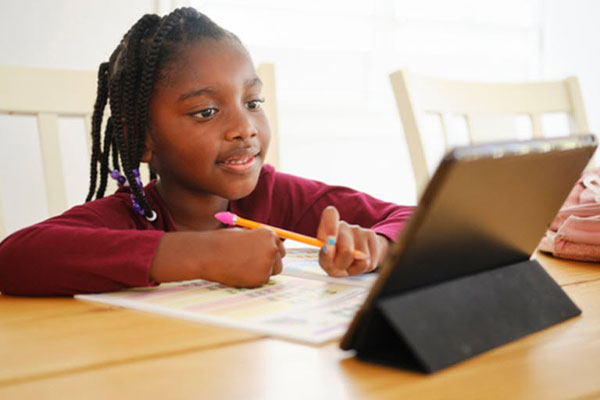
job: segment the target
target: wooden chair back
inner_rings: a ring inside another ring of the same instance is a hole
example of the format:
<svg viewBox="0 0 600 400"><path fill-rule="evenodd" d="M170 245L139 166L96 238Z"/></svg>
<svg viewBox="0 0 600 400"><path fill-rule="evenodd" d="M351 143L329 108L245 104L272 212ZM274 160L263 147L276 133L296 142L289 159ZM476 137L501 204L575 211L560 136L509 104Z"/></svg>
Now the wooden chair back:
<svg viewBox="0 0 600 400"><path fill-rule="evenodd" d="M572 77L557 81L525 83L489 83L465 82L423 77L400 69L389 76L402 122L406 141L410 156L418 194L422 192L430 176L426 155L426 135L430 134L427 129L426 119L428 115L438 116L444 151L449 149L449 118L453 115L463 116L465 122L468 144L490 140L490 132L494 139L514 139L519 136L513 126L494 120L498 123L481 123L483 117L496 115L500 118L510 115L526 116L530 119L532 137L542 137L542 115L554 113L564 113L568 116L569 130L564 135L589 131L578 78Z"/></svg>

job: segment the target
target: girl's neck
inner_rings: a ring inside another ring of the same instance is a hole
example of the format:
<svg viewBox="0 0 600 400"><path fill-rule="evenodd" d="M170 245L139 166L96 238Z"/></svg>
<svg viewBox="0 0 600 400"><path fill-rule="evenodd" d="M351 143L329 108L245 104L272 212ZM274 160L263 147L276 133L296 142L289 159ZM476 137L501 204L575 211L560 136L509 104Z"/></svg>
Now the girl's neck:
<svg viewBox="0 0 600 400"><path fill-rule="evenodd" d="M226 211L230 202L226 199L212 194L200 195L190 193L179 188L167 186L164 182L159 179L156 183L156 188L170 213L176 228L180 231L199 231L214 230L220 228L222 225L214 216L217 212Z"/></svg>

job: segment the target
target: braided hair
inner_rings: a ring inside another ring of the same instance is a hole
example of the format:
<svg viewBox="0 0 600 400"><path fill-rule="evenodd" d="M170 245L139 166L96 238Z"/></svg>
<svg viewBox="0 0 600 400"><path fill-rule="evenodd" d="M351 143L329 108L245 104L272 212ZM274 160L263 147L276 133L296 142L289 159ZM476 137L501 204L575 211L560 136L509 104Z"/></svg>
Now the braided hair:
<svg viewBox="0 0 600 400"><path fill-rule="evenodd" d="M89 191L85 201L102 198L106 189L108 176L118 177L119 184L130 183L134 208L148 219L152 220L154 213L144 194L139 174L139 165L145 149L145 137L149 121L149 104L154 86L158 81L166 78L169 72L166 67L175 60L186 45L208 38L217 39L226 38L242 45L235 35L219 26L203 14L192 8L180 8L163 17L153 14L146 14L137 21L125 35L107 62L100 64L98 72L97 94L91 124L92 146ZM102 126L104 112L108 102L110 109L110 115L107 119L103 137ZM112 173L108 168L112 153ZM156 175L152 170L150 179L155 179ZM123 171L123 178L118 171Z"/></svg>

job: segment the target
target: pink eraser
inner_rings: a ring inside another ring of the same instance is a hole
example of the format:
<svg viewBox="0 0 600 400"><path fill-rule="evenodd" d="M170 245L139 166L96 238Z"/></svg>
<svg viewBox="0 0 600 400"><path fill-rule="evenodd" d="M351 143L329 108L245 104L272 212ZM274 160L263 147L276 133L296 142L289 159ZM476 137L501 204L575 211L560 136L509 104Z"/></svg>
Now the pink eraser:
<svg viewBox="0 0 600 400"><path fill-rule="evenodd" d="M230 212L220 212L215 214L215 218L217 219L224 224L233 226L235 225L235 221L236 215Z"/></svg>

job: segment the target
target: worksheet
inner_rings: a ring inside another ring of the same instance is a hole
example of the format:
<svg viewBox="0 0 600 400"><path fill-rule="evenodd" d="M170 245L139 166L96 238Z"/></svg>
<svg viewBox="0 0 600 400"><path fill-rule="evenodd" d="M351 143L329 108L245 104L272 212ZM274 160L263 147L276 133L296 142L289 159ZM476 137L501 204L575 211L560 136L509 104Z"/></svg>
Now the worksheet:
<svg viewBox="0 0 600 400"><path fill-rule="evenodd" d="M309 248L287 249L287 255L283 260L284 268L282 274L273 277L262 287L251 289L242 289L227 287L217 283L199 280L162 284L156 287L135 288L119 292L75 296L79 299L95 301L231 328L243 329L271 336L314 344L318 344L339 338L343 335L352 318L363 302L376 276L372 273L355 277L337 278L328 276L317 263L318 249Z"/></svg>

